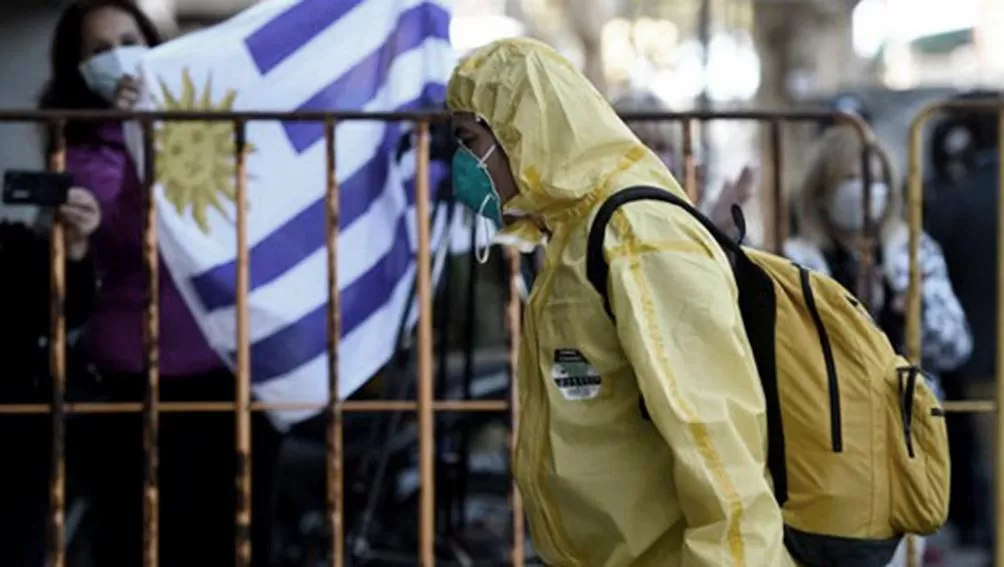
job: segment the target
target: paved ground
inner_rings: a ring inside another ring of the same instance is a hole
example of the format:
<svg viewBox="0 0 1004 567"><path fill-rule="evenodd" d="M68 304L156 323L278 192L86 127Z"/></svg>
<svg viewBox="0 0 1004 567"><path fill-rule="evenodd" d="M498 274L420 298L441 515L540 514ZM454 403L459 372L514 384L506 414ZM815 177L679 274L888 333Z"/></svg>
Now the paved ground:
<svg viewBox="0 0 1004 567"><path fill-rule="evenodd" d="M953 538L949 527L943 532L929 538L931 550L927 555L926 560L920 567L988 567L990 558L984 554L977 551L963 549L953 546Z"/></svg>
<svg viewBox="0 0 1004 567"><path fill-rule="evenodd" d="M949 551L940 557L940 560L933 561L929 560L921 567L986 567L988 564L985 558L978 554L958 550L953 551Z"/></svg>

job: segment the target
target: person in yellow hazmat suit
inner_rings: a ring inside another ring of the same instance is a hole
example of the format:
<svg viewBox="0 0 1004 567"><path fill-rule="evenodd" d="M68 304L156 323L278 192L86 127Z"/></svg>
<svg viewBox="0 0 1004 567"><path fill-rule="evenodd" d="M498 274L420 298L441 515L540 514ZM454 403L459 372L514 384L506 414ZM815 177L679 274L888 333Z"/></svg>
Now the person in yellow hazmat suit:
<svg viewBox="0 0 1004 567"><path fill-rule="evenodd" d="M585 274L586 241L591 219L607 195L632 186L653 185L684 194L658 157L641 143L582 74L550 47L530 39L509 39L480 48L463 60L450 78L447 99L459 148L453 159L453 181L456 200L504 226L501 235L546 243L545 260L529 298L519 359L520 424L514 469L529 519L534 547L549 566L560 567L781 567L793 564L783 544L783 522L766 467L765 400L737 305L737 292L727 258L709 234L682 209L663 202L634 202L619 208L607 230L604 249L610 265L609 291L617 324L606 315L600 296L590 287Z"/></svg>

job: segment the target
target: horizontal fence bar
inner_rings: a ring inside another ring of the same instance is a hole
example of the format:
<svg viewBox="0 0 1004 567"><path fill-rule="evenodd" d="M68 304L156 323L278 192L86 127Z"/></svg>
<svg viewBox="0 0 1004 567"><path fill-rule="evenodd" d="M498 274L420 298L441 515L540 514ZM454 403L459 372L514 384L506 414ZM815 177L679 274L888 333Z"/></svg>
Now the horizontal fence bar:
<svg viewBox="0 0 1004 567"><path fill-rule="evenodd" d="M441 111L381 112L349 111L303 111L297 112L263 111L225 112L213 111L135 111L93 110L0 110L0 122L23 121L43 122L56 120L77 121L121 121L140 120L163 121L245 121L324 122L332 120L344 121L350 120L440 122L450 119L450 113ZM808 111L737 110L724 112L706 111L678 112L630 112L620 113L621 118L627 121L678 121L689 120L708 121L731 120L807 122L835 119L858 125L863 131L870 131L866 123L856 115L822 110Z"/></svg>
<svg viewBox="0 0 1004 567"><path fill-rule="evenodd" d="M359 400L338 402L339 411L352 413L409 412L417 411L417 401L397 400ZM503 412L508 410L508 402L504 400L433 400L431 408L437 412L479 413L484 412ZM90 402L64 404L65 414L139 413L145 408L142 402L125 402L109 403ZM158 403L158 412L163 413L174 413L231 412L242 406L234 402L163 402ZM314 402L294 403L296 402L278 403L251 402L250 407L251 411L294 411L319 410L329 408L331 404ZM51 412L51 404L40 403L36 404L8 404L0 405L0 415L9 414L46 414Z"/></svg>
<svg viewBox="0 0 1004 567"><path fill-rule="evenodd" d="M996 404L994 400L957 400L955 401L946 401L942 403L943 410L950 413L991 413L996 411Z"/></svg>

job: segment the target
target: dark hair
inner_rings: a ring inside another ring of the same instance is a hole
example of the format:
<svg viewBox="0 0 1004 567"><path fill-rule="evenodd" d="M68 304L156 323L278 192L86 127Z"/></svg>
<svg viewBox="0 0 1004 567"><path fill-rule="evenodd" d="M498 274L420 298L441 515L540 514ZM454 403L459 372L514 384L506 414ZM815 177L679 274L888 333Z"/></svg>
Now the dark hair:
<svg viewBox="0 0 1004 567"><path fill-rule="evenodd" d="M89 14L98 9L113 8L123 11L133 17L147 44L152 47L161 43L161 37L154 24L131 0L77 0L69 5L62 14L55 28L50 54L51 78L44 88L38 102L39 109L98 109L107 107L108 103L88 88L79 70L80 63L83 58L82 47L83 23ZM85 143L93 138L97 123L67 123L65 131L66 141L71 144Z"/></svg>
<svg viewBox="0 0 1004 567"><path fill-rule="evenodd" d="M937 122L931 134L929 155L936 178L942 181L952 181L949 166L953 164L960 166L967 172L975 166L978 154L996 148L998 139L998 122L995 114L958 111L946 113L947 117ZM966 101L971 100L992 100L1002 98L1002 93L986 90L976 90L955 95L950 100ZM960 141L953 143L952 139L957 136Z"/></svg>

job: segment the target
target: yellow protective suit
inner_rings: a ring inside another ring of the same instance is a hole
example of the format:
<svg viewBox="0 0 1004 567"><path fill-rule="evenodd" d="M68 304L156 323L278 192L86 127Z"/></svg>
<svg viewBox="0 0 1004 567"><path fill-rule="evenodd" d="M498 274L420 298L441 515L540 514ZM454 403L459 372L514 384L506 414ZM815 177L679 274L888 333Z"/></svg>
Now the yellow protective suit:
<svg viewBox="0 0 1004 567"><path fill-rule="evenodd" d="M603 567L783 567L792 563L784 548L782 520L766 468L765 401L737 306L737 293L726 257L707 232L681 209L660 202L634 202L616 212L606 233L605 250L610 266L609 291L617 322L615 327L585 276L586 239L591 218L605 197L621 189L641 184L660 186L684 194L658 158L644 147L579 71L552 49L534 40L499 41L474 52L455 70L447 92L451 110L473 112L487 121L508 157L520 193L503 208L538 214L550 232L545 261L529 299L519 362L520 421L515 472L528 514L534 546L549 565ZM525 220L506 230L528 237L534 226ZM652 417L645 421L638 406L642 396Z"/></svg>

